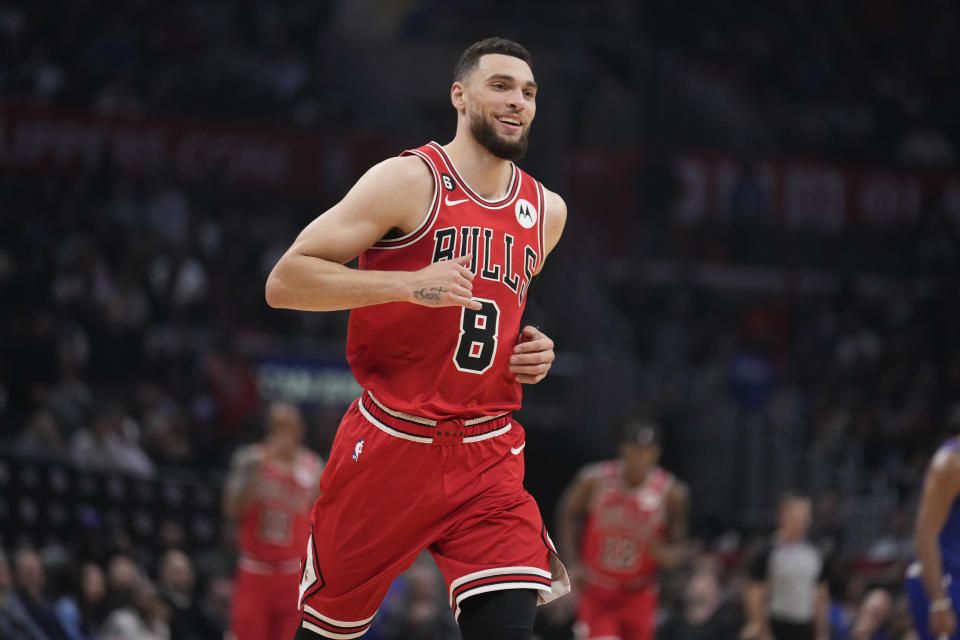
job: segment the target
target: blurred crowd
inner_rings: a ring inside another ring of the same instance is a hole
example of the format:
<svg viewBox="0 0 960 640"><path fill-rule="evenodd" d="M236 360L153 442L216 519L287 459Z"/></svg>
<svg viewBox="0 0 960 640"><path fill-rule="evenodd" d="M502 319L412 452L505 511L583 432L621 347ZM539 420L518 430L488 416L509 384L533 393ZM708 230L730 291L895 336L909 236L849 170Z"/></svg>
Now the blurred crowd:
<svg viewBox="0 0 960 640"><path fill-rule="evenodd" d="M664 463L691 485L696 552L683 570L664 579L663 640L716 637L741 626L744 572L755 541L770 527L769 510L780 490L800 486L818 498L812 538L830 559L835 638L910 639L900 583L910 552L910 520L926 457L942 437L960 431L959 233L943 202L924 202L917 220L875 231L853 226L831 235L781 229L772 202L750 199L753 161L770 156L800 156L838 162L945 170L956 168L960 106L960 14L955 3L793 1L776 5L604 2L395 2L352 1L151 3L141 0L115 7L82 1L17 3L0 6L0 101L112 115L199 119L405 139L452 121L443 91L412 97L401 90L374 92L358 75L386 82L382 54L390 50L446 87L454 50L493 31L524 40L534 52L551 139L535 133L531 161L553 189L573 192L566 169L535 153L597 146L636 147L643 161L628 255L609 260L595 193L571 202L570 233L553 258L559 275L532 294L562 301L544 304L547 331L564 350L538 401L558 408L529 415L531 433L542 417L556 442L570 442L578 458L530 468L541 485L565 485L561 470L612 453L613 442L578 422L566 376L578 386L629 384L632 400L664 420ZM22 456L64 459L91 471L154 479L179 469L224 469L234 448L259 434L262 405L253 359L269 347L288 352L329 341L342 354L346 315L278 312L263 304L264 277L300 228L341 194L327 184L311 198L235 188L216 171L193 183L167 169L148 176L130 175L106 146L92 170L53 174L4 167L0 183L0 444ZM232 564L229 534L215 549L189 548L175 537L148 552L107 533L105 547L0 541L0 638L92 640L221 638L229 612ZM728 223L677 224L671 214L677 195L674 151L719 151L744 159ZM421 561L395 585L370 635L381 639L455 639L443 585L429 561ZM573 597L543 608L537 622L540 640L571 638ZM310 444L325 454L340 407L311 418ZM626 357L632 374L612 381L575 366L577 359L605 369ZM573 294L606 316L586 318L561 300ZM672 262L669 274L650 266L650 258Z"/></svg>
<svg viewBox="0 0 960 640"><path fill-rule="evenodd" d="M187 550L178 535L166 535L156 553L148 555L130 547L122 532L104 533L100 542L87 546L23 546L0 554L0 638L23 640L221 640L228 627L233 583L232 566L235 557L228 534L217 548ZM826 577L830 590L830 624L832 640L913 640L912 627L902 587L902 575L912 555L908 518L896 524L896 532L878 536L863 557L842 551L844 531L836 521L830 497L820 502L810 537L826 560ZM695 536L690 542L687 563L661 576L661 605L657 623L659 640L725 640L736 637L745 624L743 597L747 583L752 579L750 564L767 537L758 534L741 545L723 537L708 541ZM456 640L460 636L450 612L442 577L426 553L393 584L367 637L376 640ZM576 588L573 594L539 609L535 630L537 640L575 640L577 629L574 617L578 596Z"/></svg>
<svg viewBox="0 0 960 640"><path fill-rule="evenodd" d="M441 115L446 96L438 94L412 109L404 91L373 92L353 76L364 74L388 83L390 74L378 75L388 43L434 48L435 72L445 83L451 65L437 55L495 32L526 41L548 71L561 62L557 78L579 90L550 98L570 119L551 134L578 144L643 145L658 153L663 146L768 154L796 154L873 163L880 158L912 166L955 167L960 131L956 44L960 20L955 3L944 0L917 5L906 0L836 3L825 0L798 0L768 8L740 1L709 8L695 2L646 3L612 0L590 3L540 0L519 5L501 0L474 2L327 0L315 2L173 2L161 7L143 0L109 8L85 2L13 4L0 8L0 95L9 100L92 109L103 114L197 116L236 121L259 121L329 131L416 126L420 118ZM431 64L429 54L416 62Z"/></svg>

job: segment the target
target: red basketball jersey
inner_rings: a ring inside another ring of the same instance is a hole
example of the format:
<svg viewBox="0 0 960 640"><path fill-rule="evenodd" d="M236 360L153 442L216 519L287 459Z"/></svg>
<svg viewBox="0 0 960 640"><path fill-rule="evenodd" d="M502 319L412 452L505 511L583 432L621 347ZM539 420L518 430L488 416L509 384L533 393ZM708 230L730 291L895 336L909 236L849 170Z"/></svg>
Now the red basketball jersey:
<svg viewBox="0 0 960 640"><path fill-rule="evenodd" d="M624 487L620 462L612 461L600 464L592 471L599 476L599 486L586 521L582 542L582 555L589 582L612 588L638 588L652 584L656 577L657 567L655 560L647 550L648 543L662 538L665 531L667 497L674 480L673 475L658 467L651 471L642 485L636 488Z"/></svg>
<svg viewBox="0 0 960 640"><path fill-rule="evenodd" d="M302 553L310 523L310 511L316 495L316 488L322 465L321 459L311 452L301 450L296 462L292 468L270 463L261 468L258 481L260 488L260 498L245 510L240 519L238 537L238 547L243 557L262 563L280 563L298 559ZM261 445L252 445L249 455L260 455Z"/></svg>
<svg viewBox="0 0 960 640"><path fill-rule="evenodd" d="M402 237L381 240L360 256L360 269L414 271L433 263L472 253L473 295L484 307L479 311L458 307L430 308L403 301L355 309L351 312L346 351L352 371L359 384L388 406L399 411L441 420L453 417L493 415L517 409L521 401L521 389L508 370L508 360L517 341L529 283L544 259L543 236L544 201L542 185L514 165L507 195L498 201L486 201L470 189L440 146L433 142L402 154L419 156L431 169L435 184L433 201L421 226Z"/></svg>

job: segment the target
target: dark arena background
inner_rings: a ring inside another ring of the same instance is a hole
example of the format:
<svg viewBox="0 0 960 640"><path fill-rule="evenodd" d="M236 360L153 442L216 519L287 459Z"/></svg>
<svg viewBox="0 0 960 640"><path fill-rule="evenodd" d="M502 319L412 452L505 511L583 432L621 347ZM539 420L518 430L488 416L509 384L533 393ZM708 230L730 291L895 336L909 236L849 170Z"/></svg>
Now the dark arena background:
<svg viewBox="0 0 960 640"><path fill-rule="evenodd" d="M660 623L681 614L690 567L707 563L720 574L721 605L739 625L748 558L775 526L778 496L795 489L813 497L812 539L828 559L835 638L841 638L875 589L886 595L874 638L914 639L902 588L925 464L941 441L960 430L960 172L960 7L949 0L790 0L782 2L480 1L401 0L38 2L0 4L0 547L0 624L13 594L35 588L53 616L72 598L88 623L76 637L41 625L37 640L221 639L227 632L235 563L234 529L221 514L221 495L233 451L262 437L267 402L290 400L305 413L308 446L326 457L344 408L361 392L343 359L347 314L271 310L263 300L266 275L303 226L338 200L369 166L429 140L450 141L456 122L448 96L453 64L467 44L494 34L518 40L531 50L539 92L529 154L519 164L565 198L570 212L564 236L532 289L526 315L557 344L557 360L544 382L526 388L520 420L528 431L526 483L551 527L560 495L583 464L615 456L621 418L641 409L663 425L663 463L690 486L690 557L683 567L662 575ZM367 638L401 640L459 638L439 575L428 556L394 584ZM539 610L537 638L572 638L573 597ZM150 635L107 634L107 618L123 608L141 617ZM172 606L166 593L178 579L189 605Z"/></svg>

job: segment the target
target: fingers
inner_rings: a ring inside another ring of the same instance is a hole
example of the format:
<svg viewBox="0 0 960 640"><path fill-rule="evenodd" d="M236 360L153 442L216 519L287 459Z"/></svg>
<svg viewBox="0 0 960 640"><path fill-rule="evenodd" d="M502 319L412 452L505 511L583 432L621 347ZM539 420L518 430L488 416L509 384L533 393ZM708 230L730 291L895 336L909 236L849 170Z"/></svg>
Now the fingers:
<svg viewBox="0 0 960 640"><path fill-rule="evenodd" d="M474 276L473 272L469 268L473 259L472 254L467 253L457 258L452 262L457 266L461 267L460 271L469 277L470 280L473 280Z"/></svg>
<svg viewBox="0 0 960 640"><path fill-rule="evenodd" d="M554 343L547 335L532 325L526 325L521 332L514 350L515 353L525 353L549 350L553 349Z"/></svg>
<svg viewBox="0 0 960 640"><path fill-rule="evenodd" d="M462 303L458 302L460 305L474 310L479 311L483 308L481 303L471 298L464 298Z"/></svg>
<svg viewBox="0 0 960 640"><path fill-rule="evenodd" d="M510 365L509 370L515 374L530 375L546 375L552 365L549 363L539 363L541 364L517 365Z"/></svg>
<svg viewBox="0 0 960 640"><path fill-rule="evenodd" d="M531 353L515 353L511 356L509 361L510 365L529 365L548 364L553 362L555 358L555 354L550 348Z"/></svg>
<svg viewBox="0 0 960 640"><path fill-rule="evenodd" d="M522 330L509 361L509 369L514 375L515 380L523 384L535 384L546 376L555 358L553 341L541 331L531 325L527 325Z"/></svg>
<svg viewBox="0 0 960 640"><path fill-rule="evenodd" d="M535 384L539 382L545 378L547 374L542 374L535 375L529 374L515 374L514 379L518 382L522 384Z"/></svg>

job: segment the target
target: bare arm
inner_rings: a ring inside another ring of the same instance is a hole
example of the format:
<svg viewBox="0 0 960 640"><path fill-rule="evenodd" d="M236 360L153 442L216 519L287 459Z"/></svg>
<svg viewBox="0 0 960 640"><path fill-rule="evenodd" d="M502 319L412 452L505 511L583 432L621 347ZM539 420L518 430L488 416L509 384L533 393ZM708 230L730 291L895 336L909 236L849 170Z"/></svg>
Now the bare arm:
<svg viewBox="0 0 960 640"><path fill-rule="evenodd" d="M537 273L542 269L547 256L557 245L564 229L567 216L567 208L563 199L557 193L544 189L545 206L544 211L544 231L545 255L538 268Z"/></svg>
<svg viewBox="0 0 960 640"><path fill-rule="evenodd" d="M771 637L766 605L767 595L767 585L765 581L752 580L745 586L744 601L746 624L741 637L748 639L761 639L765 640Z"/></svg>
<svg viewBox="0 0 960 640"><path fill-rule="evenodd" d="M522 330L510 361L509 367L518 382L525 384L536 384L546 376L555 358L553 341L536 327L527 324ZM567 211L565 203L559 195L545 189L544 230L545 254L538 267L537 274L541 271L546 258L559 241L566 221Z"/></svg>
<svg viewBox="0 0 960 640"><path fill-rule="evenodd" d="M433 198L433 179L427 166L415 156L388 159L370 169L340 202L308 225L274 267L266 282L266 300L271 307L316 311L340 310L391 302L405 301L433 307L458 305L480 310L480 304L471 300L473 274L467 267L470 256L462 256L456 260L439 262L413 272L356 270L344 265L396 229L405 234L417 228L426 215Z"/></svg>
<svg viewBox="0 0 960 640"><path fill-rule="evenodd" d="M675 481L667 497L666 512L666 530L664 539L656 544L651 546L651 550L659 565L665 568L673 568L679 566L685 559L688 524L688 513L689 493L685 484L679 481Z"/></svg>
<svg viewBox="0 0 960 640"><path fill-rule="evenodd" d="M829 614L830 600L828 585L826 581L820 581L817 585L815 599L815 610L814 615L815 637L818 640L830 640Z"/></svg>
<svg viewBox="0 0 960 640"><path fill-rule="evenodd" d="M557 532L559 547L559 553L573 573L577 573L580 562L579 555L579 540L583 521L589 511L590 505L596 490L596 477L588 474L586 470L582 470L566 489L561 497L557 514Z"/></svg>
<svg viewBox="0 0 960 640"><path fill-rule="evenodd" d="M243 513L257 498L259 494L258 482L262 459L259 450L252 448L245 448L236 453L231 463L231 469L224 490L222 502L222 511L224 516L231 519L239 519Z"/></svg>
<svg viewBox="0 0 960 640"><path fill-rule="evenodd" d="M960 491L960 460L950 452L940 451L933 459L929 467L915 524L914 540L918 559L921 565L923 584L931 603L939 602L943 603L948 596L943 584L943 571L939 541L939 534L946 520L953 502ZM952 634L957 622L951 611L948 607L939 611L931 610L931 631Z"/></svg>

